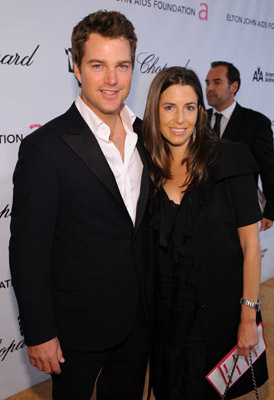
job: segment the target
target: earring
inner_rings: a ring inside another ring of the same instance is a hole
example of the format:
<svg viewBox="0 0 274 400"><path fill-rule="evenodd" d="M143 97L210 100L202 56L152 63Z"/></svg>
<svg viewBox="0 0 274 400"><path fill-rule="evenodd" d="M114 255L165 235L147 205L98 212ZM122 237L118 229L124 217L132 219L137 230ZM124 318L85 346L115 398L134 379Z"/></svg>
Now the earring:
<svg viewBox="0 0 274 400"><path fill-rule="evenodd" d="M195 126L192 133L192 141L194 142L196 138L196 126Z"/></svg>

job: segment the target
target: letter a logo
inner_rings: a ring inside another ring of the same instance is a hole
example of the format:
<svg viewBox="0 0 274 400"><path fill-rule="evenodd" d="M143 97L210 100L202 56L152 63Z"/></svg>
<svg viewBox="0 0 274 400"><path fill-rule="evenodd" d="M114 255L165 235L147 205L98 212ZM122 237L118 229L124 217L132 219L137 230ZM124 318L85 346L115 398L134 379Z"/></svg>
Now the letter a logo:
<svg viewBox="0 0 274 400"><path fill-rule="evenodd" d="M262 81L263 83L263 72L262 72L260 67L259 67L258 66L257 71L254 72L253 79L252 78L253 82L255 79L257 82Z"/></svg>

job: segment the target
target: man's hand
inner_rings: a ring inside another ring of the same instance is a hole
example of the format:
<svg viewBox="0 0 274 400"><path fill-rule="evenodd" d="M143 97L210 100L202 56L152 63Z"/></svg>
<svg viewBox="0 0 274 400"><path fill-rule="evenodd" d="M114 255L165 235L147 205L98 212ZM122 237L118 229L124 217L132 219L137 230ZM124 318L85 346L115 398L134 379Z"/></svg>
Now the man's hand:
<svg viewBox="0 0 274 400"><path fill-rule="evenodd" d="M260 227L260 231L264 231L272 227L273 225L273 221L270 220L266 218L263 218L261 221Z"/></svg>
<svg viewBox="0 0 274 400"><path fill-rule="evenodd" d="M54 373L59 374L61 373L60 363L65 363L59 341L57 336L49 341L38 345L28 347L28 353L31 365L36 367L38 370L43 371L48 374Z"/></svg>

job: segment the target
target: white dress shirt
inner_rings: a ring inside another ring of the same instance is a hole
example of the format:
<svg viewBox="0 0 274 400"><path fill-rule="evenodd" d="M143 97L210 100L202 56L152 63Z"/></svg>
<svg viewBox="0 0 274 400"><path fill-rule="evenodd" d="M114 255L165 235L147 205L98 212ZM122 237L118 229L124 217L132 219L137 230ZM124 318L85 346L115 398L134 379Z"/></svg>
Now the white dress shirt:
<svg viewBox="0 0 274 400"><path fill-rule="evenodd" d="M138 138L137 134L133 130L133 124L136 118L136 116L125 104L120 114L120 115L126 134L124 146L124 161L122 160L120 152L109 138L111 133L109 126L104 123L82 100L79 94L75 102L76 107L96 138L101 149L112 171L126 207L134 225L135 224L137 205L140 193L141 180L143 167L141 159L136 146Z"/></svg>
<svg viewBox="0 0 274 400"><path fill-rule="evenodd" d="M213 111L211 119L211 125L213 129L215 122L216 118L215 115L215 111L216 112L223 115L220 123L220 136L221 138L223 134L225 129L234 110L236 106L236 102L235 99L231 106L220 112L213 108Z"/></svg>

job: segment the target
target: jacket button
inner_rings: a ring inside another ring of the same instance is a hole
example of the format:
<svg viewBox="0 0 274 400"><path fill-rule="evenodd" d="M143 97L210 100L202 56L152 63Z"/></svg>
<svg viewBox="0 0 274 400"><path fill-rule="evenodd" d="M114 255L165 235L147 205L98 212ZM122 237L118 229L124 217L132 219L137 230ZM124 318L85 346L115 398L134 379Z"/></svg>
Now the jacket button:
<svg viewBox="0 0 274 400"><path fill-rule="evenodd" d="M202 311L206 312L208 309L209 308L205 305L202 305L201 309L202 307Z"/></svg>
<svg viewBox="0 0 274 400"><path fill-rule="evenodd" d="M196 265L195 267L196 271L200 271L201 270L201 266L200 265Z"/></svg>

